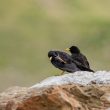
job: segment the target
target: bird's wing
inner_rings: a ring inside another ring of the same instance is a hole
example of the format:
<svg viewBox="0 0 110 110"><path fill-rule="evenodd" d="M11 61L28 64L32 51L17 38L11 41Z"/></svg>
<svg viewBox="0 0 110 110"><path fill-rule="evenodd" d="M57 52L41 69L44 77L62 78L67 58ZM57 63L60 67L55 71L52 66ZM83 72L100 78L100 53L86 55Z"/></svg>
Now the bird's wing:
<svg viewBox="0 0 110 110"><path fill-rule="evenodd" d="M64 64L68 63L58 55L59 56L54 57L61 62L65 63Z"/></svg>
<svg viewBox="0 0 110 110"><path fill-rule="evenodd" d="M72 61L72 59L70 55L64 52L60 52L59 50L59 57L66 63L70 64Z"/></svg>
<svg viewBox="0 0 110 110"><path fill-rule="evenodd" d="M75 63L77 67L81 70L86 71L95 72L89 68L86 67L79 62L75 60L73 60L73 63Z"/></svg>
<svg viewBox="0 0 110 110"><path fill-rule="evenodd" d="M89 62L88 61L86 57L87 56L82 55L82 60L83 58L85 64L89 69L90 67Z"/></svg>
<svg viewBox="0 0 110 110"><path fill-rule="evenodd" d="M84 66L88 68L90 68L89 63L87 59L84 55L80 54L81 55L72 55L73 60L74 60L80 63Z"/></svg>

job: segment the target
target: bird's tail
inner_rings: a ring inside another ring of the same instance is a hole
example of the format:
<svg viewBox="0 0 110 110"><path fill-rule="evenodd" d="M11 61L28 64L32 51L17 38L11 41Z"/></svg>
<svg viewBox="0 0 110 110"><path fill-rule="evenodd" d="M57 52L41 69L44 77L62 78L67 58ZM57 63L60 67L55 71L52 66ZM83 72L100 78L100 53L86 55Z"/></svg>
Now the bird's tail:
<svg viewBox="0 0 110 110"><path fill-rule="evenodd" d="M80 70L84 71L95 72L95 71L82 65L80 65L82 64L74 60L73 62L77 65L78 68L80 68Z"/></svg>
<svg viewBox="0 0 110 110"><path fill-rule="evenodd" d="M85 66L80 66L80 69L84 71L95 72L95 71L89 68L83 67Z"/></svg>

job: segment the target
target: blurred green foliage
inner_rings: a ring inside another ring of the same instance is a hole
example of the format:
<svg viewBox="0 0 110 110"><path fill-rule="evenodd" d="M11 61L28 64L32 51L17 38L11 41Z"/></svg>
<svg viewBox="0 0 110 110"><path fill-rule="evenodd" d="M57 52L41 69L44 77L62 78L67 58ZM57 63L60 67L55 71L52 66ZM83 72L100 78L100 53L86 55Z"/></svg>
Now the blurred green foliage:
<svg viewBox="0 0 110 110"><path fill-rule="evenodd" d="M60 73L60 70L58 70L51 65L47 57L48 51L52 49L58 49L63 50L68 47L72 45L78 45L81 50L88 58L90 62L92 69L97 70L109 70L110 66L110 60L109 56L110 52L109 46L110 48L110 5L109 7L110 1L108 0L79 0L21 0L23 1L17 0L0 0L0 83L0 89L2 90L10 86L16 85L23 86L29 86L49 76L55 75Z"/></svg>

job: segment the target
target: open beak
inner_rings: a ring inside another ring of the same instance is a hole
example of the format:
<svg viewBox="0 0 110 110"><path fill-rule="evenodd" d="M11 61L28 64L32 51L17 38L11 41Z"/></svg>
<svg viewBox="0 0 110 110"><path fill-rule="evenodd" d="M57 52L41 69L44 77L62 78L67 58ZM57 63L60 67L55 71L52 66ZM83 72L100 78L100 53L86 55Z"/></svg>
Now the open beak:
<svg viewBox="0 0 110 110"><path fill-rule="evenodd" d="M68 48L64 49L67 51L70 51L70 49Z"/></svg>
<svg viewBox="0 0 110 110"><path fill-rule="evenodd" d="M52 57L49 57L50 61L52 60Z"/></svg>

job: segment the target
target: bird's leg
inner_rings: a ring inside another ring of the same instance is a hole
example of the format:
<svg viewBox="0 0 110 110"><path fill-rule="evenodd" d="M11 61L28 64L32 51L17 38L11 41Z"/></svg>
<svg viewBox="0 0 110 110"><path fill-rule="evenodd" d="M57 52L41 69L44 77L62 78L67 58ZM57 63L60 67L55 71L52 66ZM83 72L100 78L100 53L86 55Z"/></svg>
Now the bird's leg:
<svg viewBox="0 0 110 110"><path fill-rule="evenodd" d="M65 71L63 71L62 70L61 75L63 75Z"/></svg>

